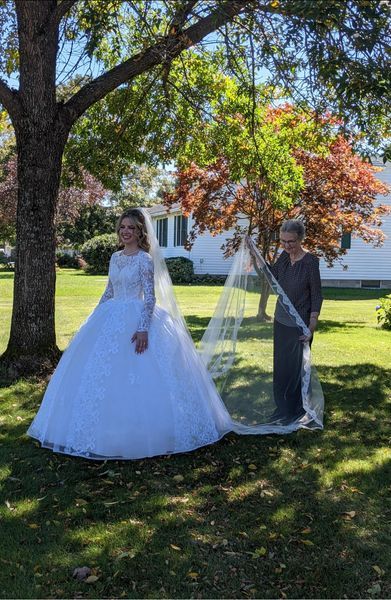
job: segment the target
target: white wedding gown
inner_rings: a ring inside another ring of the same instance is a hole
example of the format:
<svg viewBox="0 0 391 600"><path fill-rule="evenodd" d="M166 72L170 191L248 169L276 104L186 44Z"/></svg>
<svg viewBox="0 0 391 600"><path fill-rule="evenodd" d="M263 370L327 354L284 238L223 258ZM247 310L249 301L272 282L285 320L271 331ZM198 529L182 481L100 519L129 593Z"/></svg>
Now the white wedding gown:
<svg viewBox="0 0 391 600"><path fill-rule="evenodd" d="M120 251L113 254L110 263L108 284L99 304L81 327L64 353L51 379L38 412L27 433L44 446L58 452L94 459L134 459L163 454L183 452L215 442L232 428L232 421L216 389L212 379L198 355L189 334L175 323L168 313L155 304L153 262L149 254L140 250L137 255L127 256ZM136 354L131 338L135 331L149 331L149 348L142 354Z"/></svg>

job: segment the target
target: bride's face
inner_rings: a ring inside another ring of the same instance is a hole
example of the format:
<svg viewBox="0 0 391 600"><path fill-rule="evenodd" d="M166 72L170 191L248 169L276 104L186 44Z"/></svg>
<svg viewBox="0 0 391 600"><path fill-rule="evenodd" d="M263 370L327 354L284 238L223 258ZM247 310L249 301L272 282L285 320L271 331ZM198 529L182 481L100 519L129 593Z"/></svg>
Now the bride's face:
<svg viewBox="0 0 391 600"><path fill-rule="evenodd" d="M137 233L137 229L132 219L125 217L121 222L119 229L119 234L120 240L124 245L128 245L137 244L138 240Z"/></svg>

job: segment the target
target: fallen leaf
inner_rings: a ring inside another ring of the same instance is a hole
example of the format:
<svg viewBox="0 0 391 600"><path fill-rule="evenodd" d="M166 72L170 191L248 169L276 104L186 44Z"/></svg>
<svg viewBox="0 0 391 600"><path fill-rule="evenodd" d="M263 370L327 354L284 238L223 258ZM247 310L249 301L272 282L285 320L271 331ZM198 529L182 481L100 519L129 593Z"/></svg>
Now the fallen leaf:
<svg viewBox="0 0 391 600"><path fill-rule="evenodd" d="M135 554L134 553L126 552L121 552L116 558L119 560L125 558L134 558Z"/></svg>
<svg viewBox="0 0 391 600"><path fill-rule="evenodd" d="M373 567L372 567L379 576L382 577L385 573L386 572L377 565L373 565Z"/></svg>
<svg viewBox="0 0 391 600"><path fill-rule="evenodd" d="M301 534L307 534L311 533L311 528L308 527L306 528L301 531Z"/></svg>
<svg viewBox="0 0 391 600"><path fill-rule="evenodd" d="M180 551L181 549L180 547L173 544L170 544L170 546L173 550Z"/></svg>
<svg viewBox="0 0 391 600"><path fill-rule="evenodd" d="M367 589L367 592L370 594L379 594L381 591L381 587L379 583L375 583L372 587Z"/></svg>
<svg viewBox="0 0 391 600"><path fill-rule="evenodd" d="M173 480L177 482L181 482L185 480L184 479L183 475L178 474L173 477Z"/></svg>
<svg viewBox="0 0 391 600"><path fill-rule="evenodd" d="M92 583L96 583L94 582L98 581L99 577L95 575L90 575L85 579L85 583L91 584Z"/></svg>
<svg viewBox="0 0 391 600"><path fill-rule="evenodd" d="M267 551L265 547L261 547L257 549L252 553L253 558L257 558L262 557L266 555Z"/></svg>
<svg viewBox="0 0 391 600"><path fill-rule="evenodd" d="M30 527L28 528L35 529L39 529L40 527L39 525L35 523L32 523L28 525Z"/></svg>
<svg viewBox="0 0 391 600"><path fill-rule="evenodd" d="M91 568L90 568L86 566L82 567L78 567L74 569L73 574L72 576L79 581L85 580L87 577L91 575Z"/></svg>
<svg viewBox="0 0 391 600"><path fill-rule="evenodd" d="M188 573L187 576L193 580L195 580L199 577L199 573L192 571Z"/></svg>
<svg viewBox="0 0 391 600"><path fill-rule="evenodd" d="M356 515L356 511L346 511L342 513L342 518L346 520L350 520L354 518Z"/></svg>
<svg viewBox="0 0 391 600"><path fill-rule="evenodd" d="M314 546L314 543L310 540L306 539L303 539L299 541L305 545L312 546Z"/></svg>
<svg viewBox="0 0 391 600"><path fill-rule="evenodd" d="M89 503L85 500L81 498L76 498L78 499L75 499L76 506L84 506L88 504Z"/></svg>
<svg viewBox="0 0 391 600"><path fill-rule="evenodd" d="M257 468L258 467L254 464L252 463L248 465L248 469L251 470L256 470Z"/></svg>

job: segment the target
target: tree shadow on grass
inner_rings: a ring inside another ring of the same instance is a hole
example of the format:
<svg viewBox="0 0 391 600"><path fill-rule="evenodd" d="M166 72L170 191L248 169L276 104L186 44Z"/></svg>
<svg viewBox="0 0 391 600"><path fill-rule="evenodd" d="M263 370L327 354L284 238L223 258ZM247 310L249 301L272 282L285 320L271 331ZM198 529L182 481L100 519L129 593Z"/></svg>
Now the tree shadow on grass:
<svg viewBox="0 0 391 600"><path fill-rule="evenodd" d="M73 597L80 592L85 597L116 597L123 593L128 597L280 597L282 592L288 597L364 597L377 581L384 598L389 590L373 569L374 564L386 569L388 550L385 507L387 466L382 453L387 445L388 389L389 372L370 363L318 368L326 396L326 428L324 432L301 431L289 436L227 436L215 445L186 454L138 461L97 463L51 453L41 449L24 435L30 417L37 407L43 390L24 384L24 388L6 389L6 412L15 411L3 424L0 456L3 549L1 558L7 569L0 570L1 597ZM71 579L74 566L97 566L99 579L92 587ZM242 374L251 381L259 375L258 369L246 368ZM15 420L19 413L25 421Z"/></svg>
<svg viewBox="0 0 391 600"><path fill-rule="evenodd" d="M262 322L258 321L256 317L245 317L242 322L238 333L239 339L262 337L263 338L271 339L273 335L273 326L272 321ZM200 317L196 315L186 315L185 319L187 326L191 332L192 338L195 343L200 341L210 321L210 317Z"/></svg>
<svg viewBox="0 0 391 600"><path fill-rule="evenodd" d="M246 336L250 338L271 339L273 329L272 320L265 323L260 322L254 317L246 317L243 321L239 330L239 338L244 339ZM325 333L336 330L346 330L347 334L352 329L362 329L368 325L361 320L344 320L343 322L329 319L320 319L318 325L316 335L319 333ZM196 315L186 315L186 323L191 333L193 339L195 343L200 342L210 321L210 317L200 317Z"/></svg>
<svg viewBox="0 0 391 600"><path fill-rule="evenodd" d="M330 331L337 330L346 330L348 334L350 329L361 329L368 326L365 322L357 320L344 320L343 322L329 319L320 319L317 326L317 330L315 334L316 335L319 333L326 333Z"/></svg>

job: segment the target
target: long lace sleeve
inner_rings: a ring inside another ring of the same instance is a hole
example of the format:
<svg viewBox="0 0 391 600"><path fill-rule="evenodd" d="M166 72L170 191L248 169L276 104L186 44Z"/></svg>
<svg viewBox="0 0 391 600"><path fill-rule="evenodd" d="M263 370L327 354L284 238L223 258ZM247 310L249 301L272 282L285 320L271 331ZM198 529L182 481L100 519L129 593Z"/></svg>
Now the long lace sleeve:
<svg viewBox="0 0 391 600"><path fill-rule="evenodd" d="M147 253L141 257L141 263L140 267L141 281L143 292L144 305L143 307L139 324L137 331L148 331L156 302L154 286L154 270L152 258Z"/></svg>
<svg viewBox="0 0 391 600"><path fill-rule="evenodd" d="M110 278L110 269L113 259L114 255L112 255L110 259L109 270L109 275L107 283L105 290L100 299L98 305L102 304L110 299L114 297L114 290L112 282Z"/></svg>
<svg viewBox="0 0 391 600"><path fill-rule="evenodd" d="M101 297L98 304L99 305L114 297L114 290L113 285L110 278L109 278L104 292Z"/></svg>

